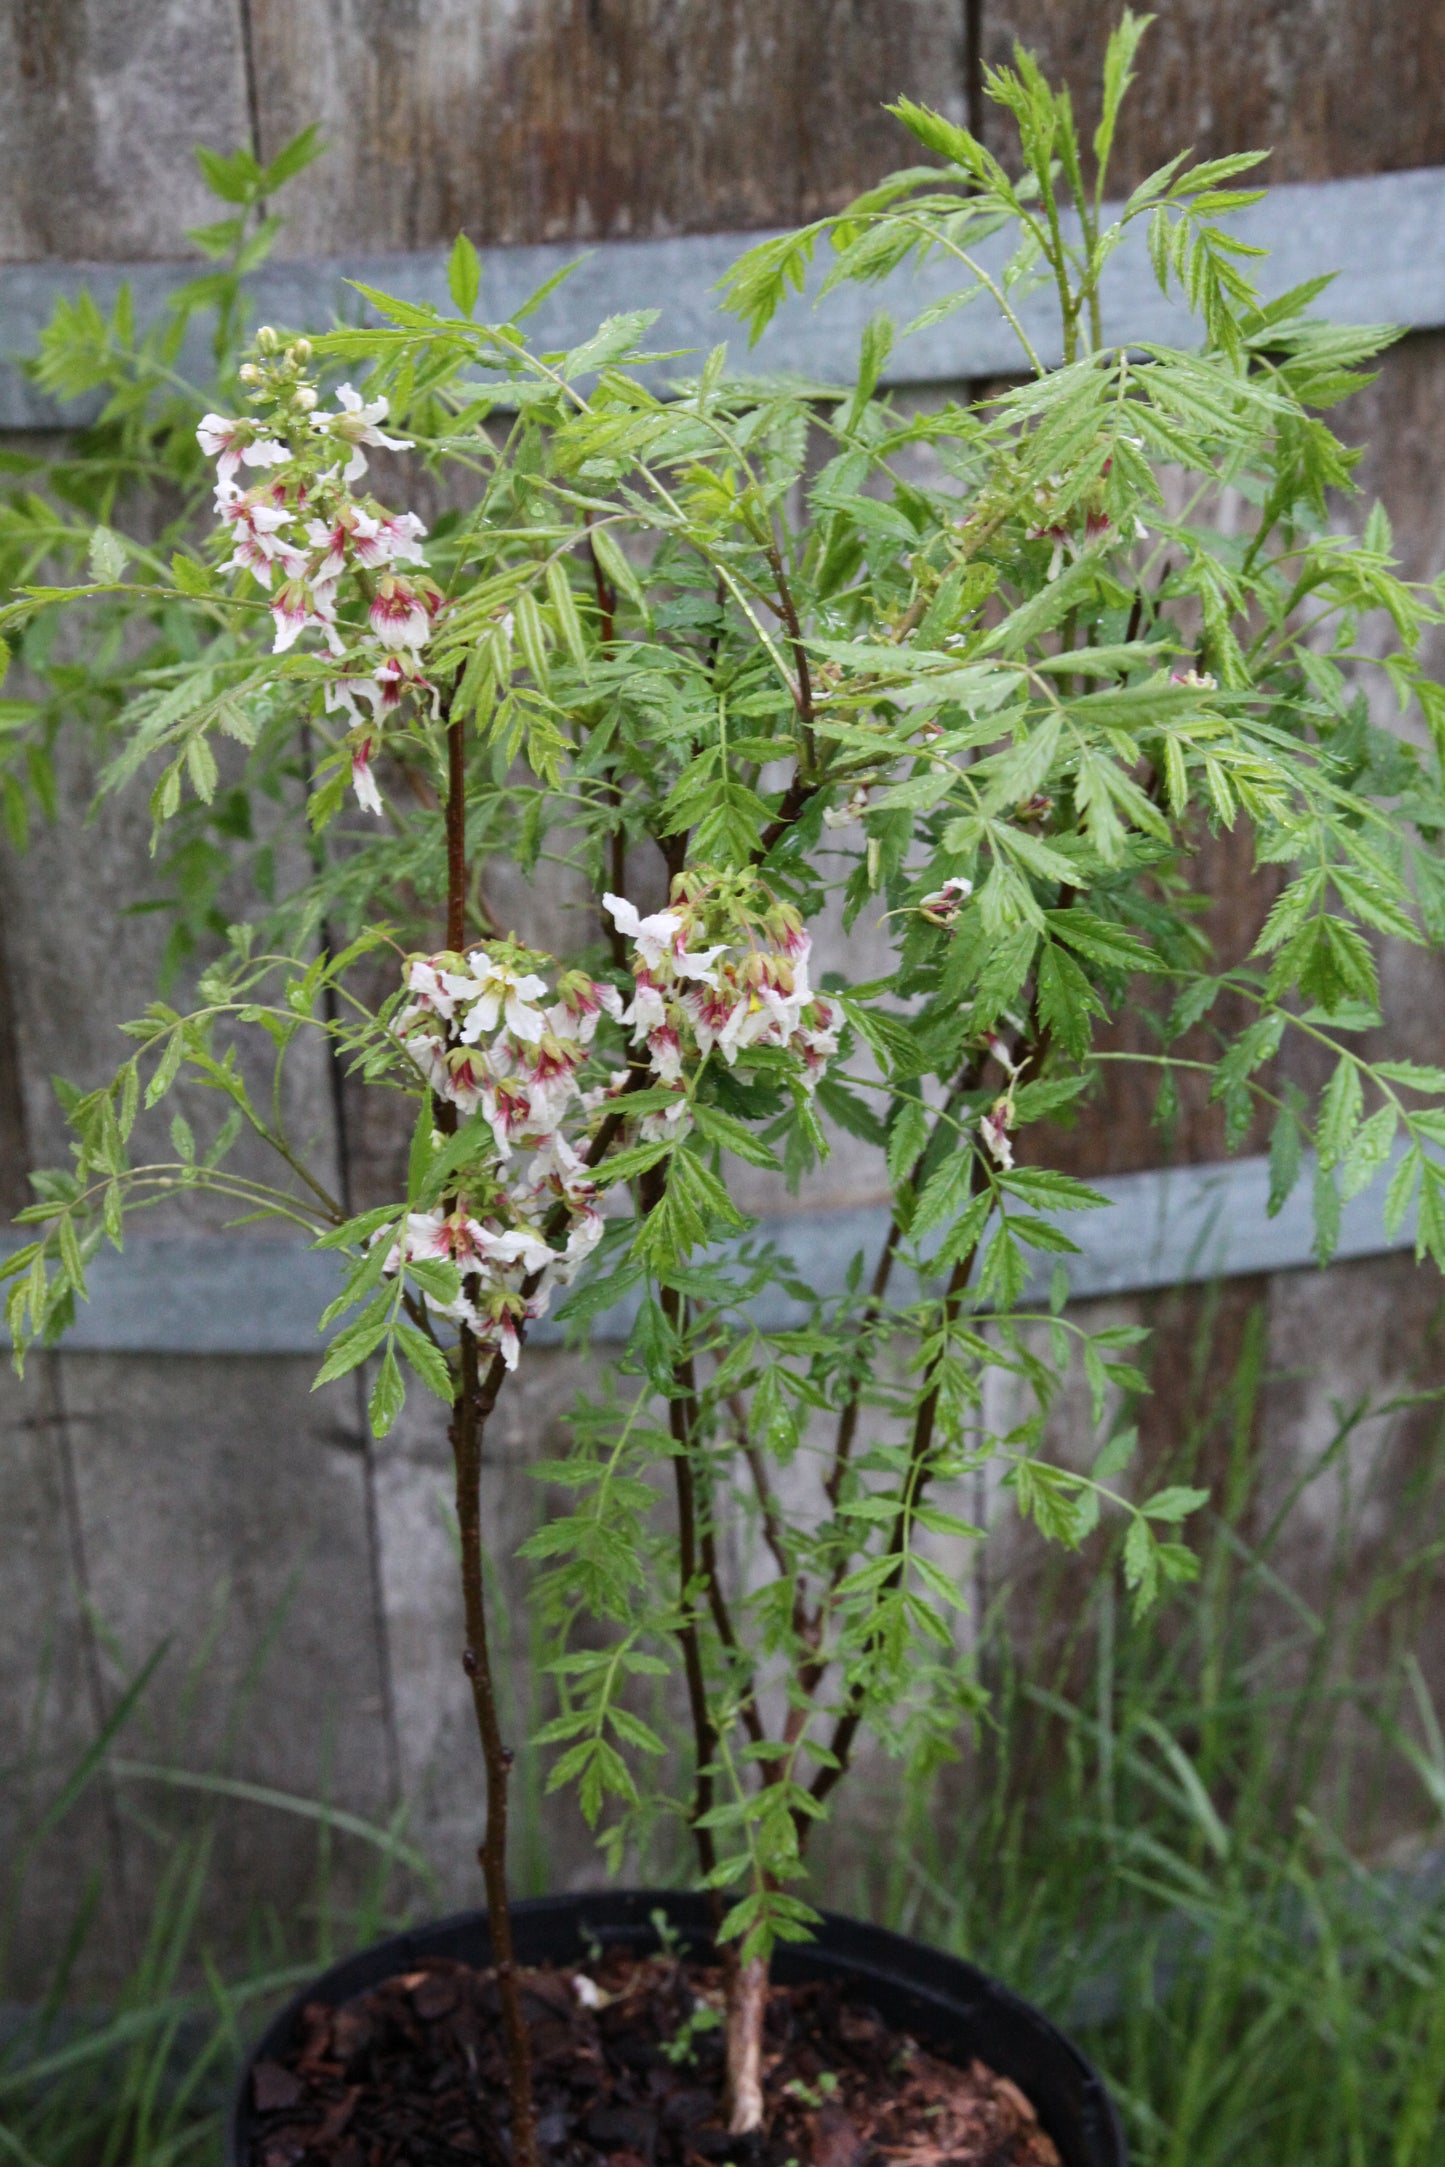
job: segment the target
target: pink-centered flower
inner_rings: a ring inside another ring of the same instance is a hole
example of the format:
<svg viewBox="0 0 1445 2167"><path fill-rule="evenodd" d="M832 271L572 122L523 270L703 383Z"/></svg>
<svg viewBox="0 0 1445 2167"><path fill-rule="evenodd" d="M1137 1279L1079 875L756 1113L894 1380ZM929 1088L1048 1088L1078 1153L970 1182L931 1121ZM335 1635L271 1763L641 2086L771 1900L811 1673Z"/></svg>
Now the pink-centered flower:
<svg viewBox="0 0 1445 2167"><path fill-rule="evenodd" d="M335 626L335 587L323 582L313 582L301 577L292 577L283 582L270 604L276 628L272 651L279 654L288 650L304 630L313 626L322 630L333 653L339 656L345 652L345 646Z"/></svg>
<svg viewBox="0 0 1445 2167"><path fill-rule="evenodd" d="M609 984L593 981L580 972L567 972L559 983L559 1000L547 1013L548 1025L559 1038L572 1038L582 1047L590 1046L601 1016L604 1012L620 1023L623 1016L623 1004L618 990Z"/></svg>
<svg viewBox="0 0 1445 2167"><path fill-rule="evenodd" d="M679 1034L672 1025L664 1022L648 1034L647 1041L651 1068L660 1082L666 1084L676 1083L681 1077L683 1066L683 1050Z"/></svg>
<svg viewBox="0 0 1445 2167"><path fill-rule="evenodd" d="M440 595L424 594L411 579L387 574L379 581L369 609L369 620L376 638L389 648L408 647L420 650L430 636L432 615L440 600Z"/></svg>
<svg viewBox="0 0 1445 2167"><path fill-rule="evenodd" d="M283 538L283 530L292 523L293 513L284 505L266 501L267 493L262 491L243 493L227 482L220 485L216 495L216 515L231 528L235 554L220 570L248 569L269 589L273 564L278 564L289 578L305 572L306 557Z"/></svg>

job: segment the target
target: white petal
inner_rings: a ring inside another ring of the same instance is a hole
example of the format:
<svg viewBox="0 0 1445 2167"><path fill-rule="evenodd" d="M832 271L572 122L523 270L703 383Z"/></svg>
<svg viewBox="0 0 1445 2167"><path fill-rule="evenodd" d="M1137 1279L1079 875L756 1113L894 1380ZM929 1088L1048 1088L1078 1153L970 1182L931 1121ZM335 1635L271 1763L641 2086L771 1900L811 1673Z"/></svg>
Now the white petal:
<svg viewBox="0 0 1445 2167"><path fill-rule="evenodd" d="M603 898L604 906L611 914L618 930L626 937L636 938L641 922L637 909L628 899L608 893Z"/></svg>

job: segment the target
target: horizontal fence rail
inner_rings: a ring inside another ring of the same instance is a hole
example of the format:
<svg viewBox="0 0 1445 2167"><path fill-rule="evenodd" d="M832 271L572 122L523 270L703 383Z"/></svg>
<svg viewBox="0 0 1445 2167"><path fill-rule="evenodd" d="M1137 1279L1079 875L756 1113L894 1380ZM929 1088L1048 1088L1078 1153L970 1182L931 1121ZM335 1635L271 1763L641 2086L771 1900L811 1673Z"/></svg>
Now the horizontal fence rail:
<svg viewBox="0 0 1445 2167"><path fill-rule="evenodd" d="M62 1342L68 1351L174 1355L317 1354L317 1320L339 1290L342 1269L335 1255L277 1239L219 1236L130 1237L122 1253L102 1249L90 1272L91 1296ZM1276 1217L1268 1216L1269 1168L1264 1156L1104 1178L1093 1184L1114 1208L1066 1215L1060 1223L1082 1253L1064 1259L1073 1300L1131 1294L1177 1284L1308 1267L1313 1261L1314 1232L1309 1168ZM887 1210L876 1206L786 1213L762 1220L749 1240L773 1242L803 1280L824 1298L843 1294L850 1261L860 1250L870 1271L888 1233ZM1383 1225L1384 1178L1344 1205L1338 1259L1388 1254L1414 1244L1413 1218L1392 1237ZM803 1322L805 1309L774 1288L754 1305L758 1323L776 1329ZM625 1338L636 1311L636 1296L625 1298L595 1321L591 1336L608 1342ZM1056 1258L1047 1257L1027 1298L1046 1300ZM550 1318L533 1327L529 1337L540 1343L560 1343L563 1328ZM0 1255L19 1246L13 1236L4 1236Z"/></svg>
<svg viewBox="0 0 1445 2167"><path fill-rule="evenodd" d="M702 355L724 340L737 366L801 374L823 385L844 382L854 371L861 329L877 307L887 308L902 323L967 280L957 265L940 263L895 274L873 286L845 286L814 308L813 293L786 306L751 354L736 320L720 314L716 283L741 251L767 237L761 233L713 233L655 240L498 247L485 255L481 313L502 322L541 284L571 263L578 266L533 319L539 345L565 350L582 342L607 315L652 306L661 312L647 342L654 349ZM1325 270L1338 273L1314 311L1337 322L1386 322L1414 330L1445 326L1445 166L1280 187L1229 221L1241 237L1271 250L1260 277L1268 295L1276 295ZM205 267L196 262L115 264L15 263L0 265L0 429L23 431L70 426L96 412L95 402L59 406L39 392L22 369L57 301L86 289L109 311L122 284L131 287L137 323L153 321L174 289ZM252 284L257 317L295 330L374 316L350 280L448 310L444 250L315 260L279 259L262 266ZM898 343L883 380L898 387L1025 371L1021 348L985 294L957 314ZM1142 219L1110 260L1102 285L1105 334L1113 343L1189 343L1198 333L1180 300L1161 294L1149 265ZM1017 312L1042 361L1056 364L1062 352L1053 293L1042 288L1018 301ZM201 382L209 377L205 337L198 327L180 365ZM1008 250L999 236L976 251L991 275L1001 269ZM652 370L658 382L687 369L685 358Z"/></svg>

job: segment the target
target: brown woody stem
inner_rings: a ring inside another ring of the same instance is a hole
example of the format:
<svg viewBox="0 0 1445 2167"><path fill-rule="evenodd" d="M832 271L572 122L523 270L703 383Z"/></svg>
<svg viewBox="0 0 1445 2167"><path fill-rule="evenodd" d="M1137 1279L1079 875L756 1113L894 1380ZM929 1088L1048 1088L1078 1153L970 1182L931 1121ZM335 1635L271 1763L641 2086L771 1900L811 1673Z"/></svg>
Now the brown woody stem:
<svg viewBox="0 0 1445 2167"><path fill-rule="evenodd" d="M479 1387L477 1342L469 1326L461 1325L458 1381L449 1433L453 1453L466 1643L462 1662L469 1681L485 1770L486 1822L480 1851L493 1955L506 2044L514 2167L538 2167L530 2055L512 1938L507 1885L507 1812L512 1753L502 1740L487 1629L482 1558L480 1485L483 1429L496 1395L494 1386L485 1404ZM447 841L447 946L462 949L466 934L465 769L464 720L453 715L450 694L445 707L448 758ZM454 1129L457 1109L449 1103L438 1107L439 1126Z"/></svg>
<svg viewBox="0 0 1445 2167"><path fill-rule="evenodd" d="M537 2145L532 2088L530 2046L523 2013L508 1904L507 1871L508 1788L513 1755L502 1739L487 1633L482 1565L480 1476L482 1420L479 1402L477 1342L465 1323L460 1332L461 1381L450 1432L454 1458L466 1636L463 1664L470 1683L486 1774L486 1826L479 1854L484 1878L493 1958L505 2033L512 2121L512 2159L515 2167L537 2167Z"/></svg>
<svg viewBox="0 0 1445 2167"><path fill-rule="evenodd" d="M610 650L615 638L617 595L604 573L594 545L589 538L588 547L599 619L599 639L604 650ZM623 793L615 778L609 784L609 792L617 812L617 823L609 837L609 889L616 895L626 895L626 836L622 818ZM614 967L623 971L627 961L627 938L604 911L603 931ZM590 512L585 516L588 527L594 522Z"/></svg>
<svg viewBox="0 0 1445 2167"><path fill-rule="evenodd" d="M674 1446L673 1462L679 1541L678 1585L679 1613L677 1636L682 1656L693 1732L696 1763L692 1825L702 1876L710 1876L716 1867L716 1850L711 1828L700 1825L713 1803L712 1767L716 1757L716 1736L708 1707L699 1636L693 1602L699 1563L697 1498L694 1477L691 1411L695 1408L695 1393L683 1377L683 1392L668 1398L668 1423ZM659 1167L644 1174L639 1184L639 1200L645 1214L659 1207L665 1190L665 1170ZM684 1325L682 1296L675 1288L663 1286L659 1302L671 1331L680 1338Z"/></svg>
<svg viewBox="0 0 1445 2167"><path fill-rule="evenodd" d="M811 674L798 613L777 540L770 540L767 549L768 561L774 577L780 612L787 630L796 673L796 701L802 737L803 765L810 777L816 773L817 761Z"/></svg>

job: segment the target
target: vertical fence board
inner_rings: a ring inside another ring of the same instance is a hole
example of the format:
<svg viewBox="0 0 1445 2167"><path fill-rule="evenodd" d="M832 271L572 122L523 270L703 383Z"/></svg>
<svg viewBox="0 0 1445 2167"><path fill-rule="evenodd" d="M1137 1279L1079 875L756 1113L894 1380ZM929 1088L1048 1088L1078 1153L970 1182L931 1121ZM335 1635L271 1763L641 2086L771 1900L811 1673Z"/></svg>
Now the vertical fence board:
<svg viewBox="0 0 1445 2167"><path fill-rule="evenodd" d="M1398 0L1231 0L1161 0L1141 54L1139 77L1123 112L1111 171L1111 189L1127 189L1180 149L1192 144L1201 158L1272 148L1267 172L1271 181L1303 181L1445 162L1445 14L1438 6L1402 6ZM1097 123L1103 52L1120 10L1068 0L984 0L984 58L993 65L1009 62L1016 38L1034 51L1047 76L1069 84L1082 133L1090 137ZM1003 113L989 103L985 116L985 138L996 148L1011 140Z"/></svg>
<svg viewBox="0 0 1445 2167"><path fill-rule="evenodd" d="M250 137L239 0L15 0L0 13L0 259L106 260L181 254L183 228L217 216L191 155L197 141L227 152Z"/></svg>
<svg viewBox="0 0 1445 2167"><path fill-rule="evenodd" d="M296 1359L62 1356L91 1597L128 1670L169 1640L161 1671L117 1748L122 1755L236 1776L311 1799L329 1798L383 1822L389 1809L385 1682L378 1654L363 1453L345 1383L310 1398L311 1363ZM211 1930L238 1941L257 1893L285 1908L308 1895L317 1849L316 1823L259 1807L227 1814L209 1897ZM171 1825L194 1825L204 1809L196 1796L146 1785L145 1803ZM146 1887L154 1865L140 1831L127 1839L135 1884ZM357 1855L341 1849L343 1879Z"/></svg>
<svg viewBox="0 0 1445 2167"><path fill-rule="evenodd" d="M428 0L402 11L375 0L335 0L300 8L291 0L252 0L259 113L266 152L318 116L333 147L323 166L295 192L285 244L296 251L443 244L464 228L478 243L619 236L751 226L815 215L906 158L906 138L881 105L905 90L957 110L961 79L959 11L947 0L821 0L785 8L768 0L515 0L483 9L466 0Z"/></svg>
<svg viewBox="0 0 1445 2167"><path fill-rule="evenodd" d="M88 1976L122 1962L129 1943L125 1877L113 1802L103 1776L94 1781L50 1836L24 1862L23 1850L93 1739L98 1721L94 1640L84 1610L65 1464L64 1408L58 1388L58 1358L32 1357L23 1383L11 1374L0 1388L0 1549L0 1791L0 1895L10 1874L22 1873L5 1992L39 1992L52 1966L57 1942L88 1899L98 1899L98 1931L82 1969Z"/></svg>

